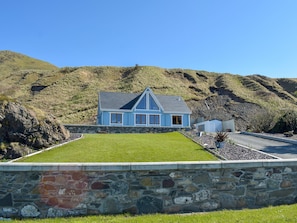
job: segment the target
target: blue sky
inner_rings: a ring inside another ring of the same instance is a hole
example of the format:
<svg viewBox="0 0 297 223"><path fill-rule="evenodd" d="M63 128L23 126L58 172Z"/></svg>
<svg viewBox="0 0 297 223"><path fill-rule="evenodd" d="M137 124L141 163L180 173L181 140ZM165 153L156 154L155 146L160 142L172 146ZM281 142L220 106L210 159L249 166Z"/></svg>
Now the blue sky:
<svg viewBox="0 0 297 223"><path fill-rule="evenodd" d="M1 33L0 38L0 50L10 50L49 62L59 67L70 66L125 66L146 65L167 68L179 68L245 75L259 74L271 77L297 77L297 0L166 0L149 0L145 1L137 0L37 0L0 0Z"/></svg>

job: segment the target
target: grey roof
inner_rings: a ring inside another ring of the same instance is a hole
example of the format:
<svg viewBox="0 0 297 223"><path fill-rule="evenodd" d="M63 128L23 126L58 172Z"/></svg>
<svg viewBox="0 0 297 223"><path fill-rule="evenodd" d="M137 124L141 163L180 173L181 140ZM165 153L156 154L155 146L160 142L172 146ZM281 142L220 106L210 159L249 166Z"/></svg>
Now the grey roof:
<svg viewBox="0 0 297 223"><path fill-rule="evenodd" d="M100 92L99 95L99 103L100 109L105 110L131 110L142 94L143 93L131 93L109 92ZM163 108L163 112L168 113L191 113L191 111L186 104L183 99L179 96L157 95L155 95L155 96Z"/></svg>
<svg viewBox="0 0 297 223"><path fill-rule="evenodd" d="M191 111L188 107L184 100L179 96L158 95L157 95L155 95L158 100L162 106L164 110L164 112L168 112L172 113L176 112L180 113L191 113Z"/></svg>

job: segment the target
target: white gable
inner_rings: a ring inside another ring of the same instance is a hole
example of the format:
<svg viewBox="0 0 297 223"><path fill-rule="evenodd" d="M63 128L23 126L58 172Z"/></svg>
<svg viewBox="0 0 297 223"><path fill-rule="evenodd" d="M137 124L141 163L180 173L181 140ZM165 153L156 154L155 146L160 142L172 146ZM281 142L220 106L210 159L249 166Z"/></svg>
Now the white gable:
<svg viewBox="0 0 297 223"><path fill-rule="evenodd" d="M154 94L152 90L151 90L148 86L143 92L141 95L133 108L135 110L163 110L163 109L160 103L157 98Z"/></svg>

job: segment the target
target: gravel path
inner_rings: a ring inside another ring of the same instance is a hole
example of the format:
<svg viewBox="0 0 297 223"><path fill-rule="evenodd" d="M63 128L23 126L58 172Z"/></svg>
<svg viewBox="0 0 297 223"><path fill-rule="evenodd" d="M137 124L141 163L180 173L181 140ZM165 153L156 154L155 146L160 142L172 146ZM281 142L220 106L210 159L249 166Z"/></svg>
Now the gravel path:
<svg viewBox="0 0 297 223"><path fill-rule="evenodd" d="M224 148L216 148L215 141L213 137L209 135L197 136L196 132L192 131L187 131L189 132L183 133L188 137L189 137L194 141L198 143L203 146L212 153L216 155L220 158L224 160L249 160L270 159L275 159L275 157L273 157L267 154L254 150L234 144L227 142L225 144Z"/></svg>

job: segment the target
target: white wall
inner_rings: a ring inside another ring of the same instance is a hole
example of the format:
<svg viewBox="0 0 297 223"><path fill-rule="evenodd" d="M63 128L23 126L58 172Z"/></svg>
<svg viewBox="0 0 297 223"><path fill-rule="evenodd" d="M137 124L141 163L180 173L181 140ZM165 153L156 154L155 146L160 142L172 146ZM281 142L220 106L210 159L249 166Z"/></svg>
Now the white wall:
<svg viewBox="0 0 297 223"><path fill-rule="evenodd" d="M199 123L196 124L196 128L198 131L213 132L222 131L222 122L218 120L210 120L212 121L207 121Z"/></svg>

